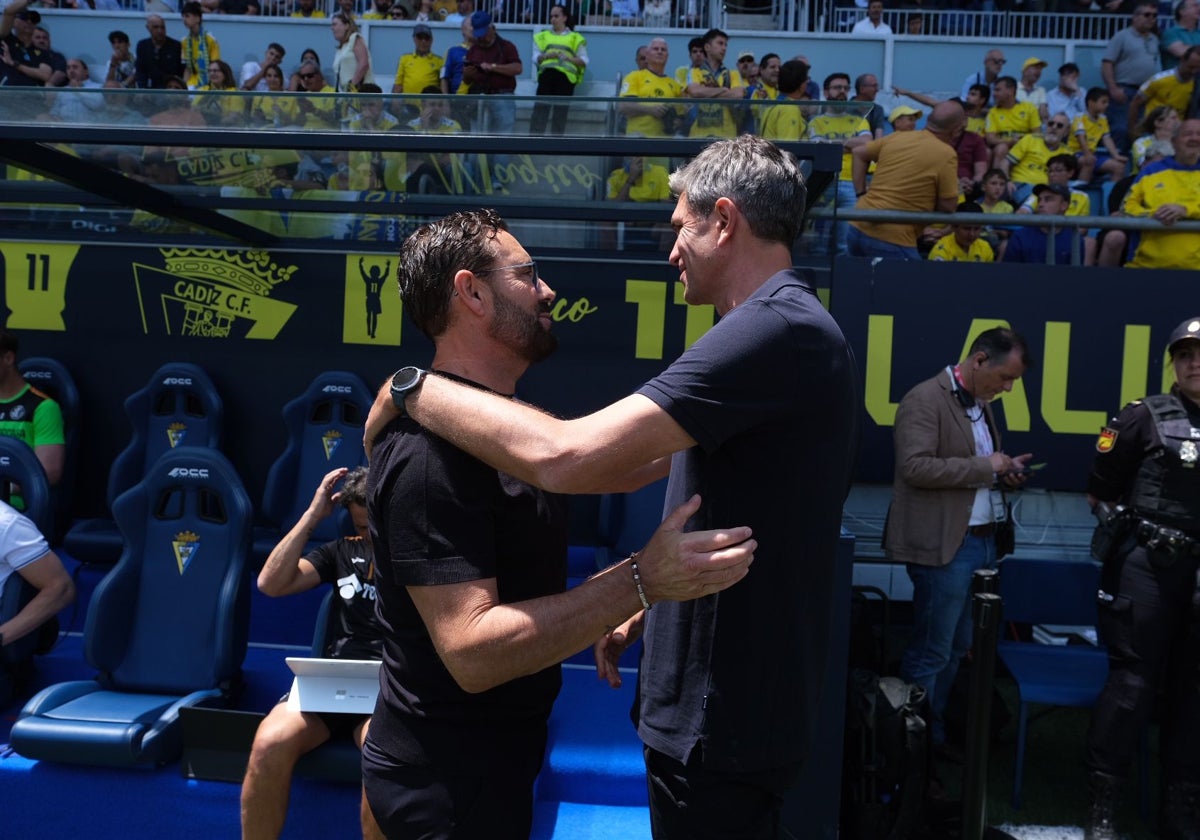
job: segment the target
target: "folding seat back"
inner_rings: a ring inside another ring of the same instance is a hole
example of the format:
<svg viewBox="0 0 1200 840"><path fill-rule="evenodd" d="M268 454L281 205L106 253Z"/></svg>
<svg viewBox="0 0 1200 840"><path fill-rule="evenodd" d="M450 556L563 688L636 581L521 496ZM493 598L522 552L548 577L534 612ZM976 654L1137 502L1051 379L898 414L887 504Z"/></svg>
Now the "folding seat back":
<svg viewBox="0 0 1200 840"><path fill-rule="evenodd" d="M18 368L31 386L43 392L58 404L62 413L65 450L65 455L61 477L52 492L54 515L52 531L43 530L43 534L53 543L57 543L68 528L79 462L80 440L80 396L74 379L63 364L54 359L46 357L32 357L19 361Z"/></svg>
<svg viewBox="0 0 1200 840"><path fill-rule="evenodd" d="M125 410L133 428L133 436L127 446L116 458L109 475L108 499L111 505L119 495L139 481L163 454L179 446L195 446L219 449L222 441L223 421L223 403L212 381L202 368L188 363L169 363L157 369L144 387L125 400Z"/></svg>
<svg viewBox="0 0 1200 840"><path fill-rule="evenodd" d="M353 468L366 462L362 442L364 422L374 397L359 376L348 372L332 371L319 374L303 393L284 406L283 415L288 437L285 450L268 471L262 513L272 524L281 530L292 527L307 508L322 477L331 470L340 467ZM311 538L314 542L325 542L341 536L337 517L329 517L318 525Z"/></svg>
<svg viewBox="0 0 1200 840"><path fill-rule="evenodd" d="M15 438L0 436L0 500L12 504L33 522L44 535L48 536L54 522L54 505L46 474L40 462L31 448L24 442Z"/></svg>
<svg viewBox="0 0 1200 840"><path fill-rule="evenodd" d="M113 509L126 544L119 561L97 587L91 601L84 630L84 655L99 672L96 680L62 683L45 689L27 703L11 734L13 748L29 758L120 766L177 760L182 746L177 710L182 706L223 704L238 681L247 643L250 585L246 567L252 531L252 506L232 465L215 449L181 446L163 455L142 481L118 498Z"/></svg>
<svg viewBox="0 0 1200 840"><path fill-rule="evenodd" d="M125 408L133 429L133 435L128 445L116 458L109 473L107 500L111 509L119 495L141 480L149 467L164 454L179 446L219 448L222 440L223 403L210 378L200 367L186 363L170 363L159 368L150 378L147 385L126 399ZM82 562L109 565L116 561L122 549L121 537L114 520L101 518L76 521L64 537L64 546L69 554Z"/></svg>

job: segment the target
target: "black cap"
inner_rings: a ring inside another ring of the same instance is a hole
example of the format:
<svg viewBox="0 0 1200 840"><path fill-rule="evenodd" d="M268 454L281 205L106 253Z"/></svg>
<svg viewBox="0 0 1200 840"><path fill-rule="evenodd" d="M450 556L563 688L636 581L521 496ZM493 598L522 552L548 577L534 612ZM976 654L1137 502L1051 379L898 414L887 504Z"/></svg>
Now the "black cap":
<svg viewBox="0 0 1200 840"><path fill-rule="evenodd" d="M35 10L26 8L16 13L15 18L37 25L41 22L41 16L39 12Z"/></svg>
<svg viewBox="0 0 1200 840"><path fill-rule="evenodd" d="M1054 183L1038 184L1033 189L1033 194L1039 196L1047 192L1053 193L1069 201L1071 198L1071 193L1070 189L1067 185Z"/></svg>
<svg viewBox="0 0 1200 840"><path fill-rule="evenodd" d="M1188 340L1200 340L1200 317L1194 317L1186 320L1177 326L1172 332L1170 336L1167 348L1168 352L1173 356L1178 345L1182 342Z"/></svg>

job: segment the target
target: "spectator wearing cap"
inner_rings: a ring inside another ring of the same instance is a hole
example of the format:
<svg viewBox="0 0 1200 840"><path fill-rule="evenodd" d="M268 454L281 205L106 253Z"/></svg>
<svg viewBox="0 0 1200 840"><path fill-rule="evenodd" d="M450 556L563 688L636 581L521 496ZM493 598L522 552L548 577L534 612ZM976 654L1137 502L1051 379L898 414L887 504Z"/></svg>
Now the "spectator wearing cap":
<svg viewBox="0 0 1200 840"><path fill-rule="evenodd" d="M897 132L857 147L852 152L852 182L860 209L950 213L957 207L959 191L956 154L952 146L953 140L965 129L966 117L960 103L947 101L934 106L923 130ZM851 255L918 260L917 239L924 225L908 223L856 222L850 222L849 247ZM877 166L868 192L866 184L868 168L873 161Z"/></svg>
<svg viewBox="0 0 1200 840"><path fill-rule="evenodd" d="M1175 6L1174 17L1175 23L1162 33L1160 46L1163 70L1173 69L1179 62L1189 47L1200 45L1200 0L1182 0Z"/></svg>
<svg viewBox="0 0 1200 840"><path fill-rule="evenodd" d="M1046 164L1047 183L1067 185L1070 190L1070 199L1064 215L1071 216L1086 216L1091 215L1090 197L1084 191L1069 188L1071 183L1075 180L1079 170L1079 164L1075 156L1069 153L1062 153L1051 157ZM1032 194L1014 211L1019 214L1035 214L1039 201L1038 196Z"/></svg>
<svg viewBox="0 0 1200 840"><path fill-rule="evenodd" d="M1037 108L1039 117L1044 122L1049 116L1046 91L1038 83L1047 64L1044 60L1036 57L1030 57L1023 62L1021 76L1017 86L1016 97L1017 102L1032 104Z"/></svg>
<svg viewBox="0 0 1200 840"><path fill-rule="evenodd" d="M493 24L491 15L485 11L476 11L471 15L472 44L464 60L463 81L471 94L482 94L490 97L484 106L484 125L479 127L485 132L504 135L511 134L515 122L515 103L506 96L515 93L516 77L523 72L523 66L516 47L513 43L499 36Z"/></svg>
<svg viewBox="0 0 1200 840"><path fill-rule="evenodd" d="M1056 227L1050 224L1034 226L1023 226L1011 233L1001 262L1009 263L1046 264L1052 255L1052 262L1057 265L1082 264L1082 239L1071 227ZM1064 216L1071 199L1071 191L1067 185L1059 183L1044 183L1036 186L1033 191L1038 200L1035 215L1046 217L1055 216Z"/></svg>
<svg viewBox="0 0 1200 840"><path fill-rule="evenodd" d="M419 94L428 86L439 86L439 78L445 61L443 57L432 52L433 38L432 30L426 23L418 23L413 27L412 38L415 51L400 56L397 66L392 89L392 93Z"/></svg>
<svg viewBox="0 0 1200 840"><path fill-rule="evenodd" d="M746 51L739 54L737 61L737 68L747 89L753 88L757 84L760 71L759 64L756 62L754 52Z"/></svg>
<svg viewBox="0 0 1200 840"><path fill-rule="evenodd" d="M856 22L851 31L852 34L879 37L892 35L893 31L889 25L882 20L884 5L883 0L869 0L865 17Z"/></svg>
<svg viewBox="0 0 1200 840"><path fill-rule="evenodd" d="M4 9L0 19L0 82L7 85L20 86L42 86L48 83L53 71L47 55L33 43L34 28L42 19L38 12L27 8L28 0L13 0Z"/></svg>
<svg viewBox="0 0 1200 840"><path fill-rule="evenodd" d="M983 226L977 223L953 224L951 231L936 242L928 255L928 260L933 261L990 263L995 261L994 251L988 241L982 238ZM983 213L982 207L973 202L965 202L958 205L956 213Z"/></svg>
<svg viewBox="0 0 1200 840"><path fill-rule="evenodd" d="M165 89L167 80L174 77L182 77L182 47L180 42L168 36L164 19L159 14L149 14L145 26L150 36L139 41L135 49L135 61L137 73L137 84L139 88L154 89Z"/></svg>
<svg viewBox="0 0 1200 840"><path fill-rule="evenodd" d="M915 131L917 121L924 115L921 110L905 105L901 105L892 109L888 116L888 121L892 128L893 132Z"/></svg>
<svg viewBox="0 0 1200 840"><path fill-rule="evenodd" d="M960 97L963 101L967 100L971 85L982 84L986 85L991 89L1003 71L1006 60L1002 51L998 49L992 49L985 54L983 69L968 76L964 81L961 88ZM986 105L991 105L993 101L989 99Z"/></svg>
<svg viewBox="0 0 1200 840"><path fill-rule="evenodd" d="M1048 114L1065 113L1072 121L1086 111L1084 94L1079 87L1080 70L1077 64L1068 62L1058 68L1058 84L1046 94L1046 104Z"/></svg>

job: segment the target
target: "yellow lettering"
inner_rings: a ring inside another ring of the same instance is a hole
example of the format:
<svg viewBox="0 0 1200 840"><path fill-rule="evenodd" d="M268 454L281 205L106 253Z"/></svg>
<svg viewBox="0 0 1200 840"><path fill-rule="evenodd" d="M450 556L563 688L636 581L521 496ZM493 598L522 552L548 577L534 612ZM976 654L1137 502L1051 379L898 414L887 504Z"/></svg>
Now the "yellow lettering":
<svg viewBox="0 0 1200 840"><path fill-rule="evenodd" d="M683 283L676 282L674 292L674 304L687 306L686 313L684 345L685 350L693 344L713 326L715 319L715 309L711 304L688 306L684 300L685 288Z"/></svg>
<svg viewBox="0 0 1200 840"><path fill-rule="evenodd" d="M637 304L637 317L635 339L635 358L644 359L663 359L666 303L666 282L627 279L625 302Z"/></svg>
<svg viewBox="0 0 1200 840"><path fill-rule="evenodd" d="M1163 357L1163 371L1161 383L1161 393L1167 393L1176 382L1174 367L1169 354L1164 350ZM1139 394L1137 398L1143 395Z"/></svg>
<svg viewBox="0 0 1200 840"><path fill-rule="evenodd" d="M552 319L557 322L567 320L577 323L585 317L598 311L599 307L591 305L589 300L584 297L571 304L564 298L558 298L551 311Z"/></svg>
<svg viewBox="0 0 1200 840"><path fill-rule="evenodd" d="M1066 408L1066 398L1070 351L1070 323L1049 321L1045 329L1045 367L1043 377L1041 409L1043 418L1050 429L1057 433L1095 434L1097 430L1105 424L1107 412L1072 409ZM1006 413L1012 428L1011 416Z"/></svg>
<svg viewBox="0 0 1200 840"><path fill-rule="evenodd" d="M1147 394L1147 371L1150 354L1150 342L1151 328L1146 325L1125 325L1120 392L1118 408Z"/></svg>
<svg viewBox="0 0 1200 840"><path fill-rule="evenodd" d="M869 415L880 426L894 426L898 404L890 401L891 381L891 363L894 327L894 315L869 315L864 392L865 406Z"/></svg>

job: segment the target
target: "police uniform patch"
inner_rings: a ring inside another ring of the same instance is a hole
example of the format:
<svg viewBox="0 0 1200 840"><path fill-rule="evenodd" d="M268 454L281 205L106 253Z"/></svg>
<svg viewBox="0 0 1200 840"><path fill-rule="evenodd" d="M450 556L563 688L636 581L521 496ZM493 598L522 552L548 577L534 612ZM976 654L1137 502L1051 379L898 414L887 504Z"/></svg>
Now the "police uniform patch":
<svg viewBox="0 0 1200 840"><path fill-rule="evenodd" d="M1096 443L1096 451L1100 453L1106 453L1112 450L1118 435L1118 431L1107 426L1102 428Z"/></svg>

